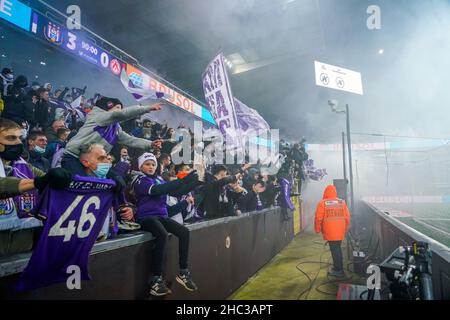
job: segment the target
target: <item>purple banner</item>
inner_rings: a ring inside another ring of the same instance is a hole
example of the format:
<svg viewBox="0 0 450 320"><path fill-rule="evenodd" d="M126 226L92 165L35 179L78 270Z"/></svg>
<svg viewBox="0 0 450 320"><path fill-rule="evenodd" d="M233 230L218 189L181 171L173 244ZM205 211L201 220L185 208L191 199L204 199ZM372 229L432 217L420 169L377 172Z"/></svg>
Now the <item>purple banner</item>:
<svg viewBox="0 0 450 320"><path fill-rule="evenodd" d="M209 109L218 126L220 131L226 142L228 148L240 148L241 146L238 134L239 126L235 110L234 101L227 73L225 68L223 55L220 53L210 62L202 76L203 87L206 101Z"/></svg>

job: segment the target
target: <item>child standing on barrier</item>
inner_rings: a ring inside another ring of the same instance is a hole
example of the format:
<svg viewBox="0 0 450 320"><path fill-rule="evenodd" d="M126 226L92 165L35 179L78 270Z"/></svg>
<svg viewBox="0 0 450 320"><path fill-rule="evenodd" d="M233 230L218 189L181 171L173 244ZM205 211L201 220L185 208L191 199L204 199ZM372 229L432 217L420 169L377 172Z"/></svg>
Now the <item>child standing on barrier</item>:
<svg viewBox="0 0 450 320"><path fill-rule="evenodd" d="M163 262L167 245L169 232L179 238L179 260L180 272L176 278L177 282L189 291L196 291L197 287L191 278L188 268L188 257L190 233L188 228L169 218L167 206L167 196L177 196L185 194L194 189L198 183L198 176L195 170L182 179L166 182L161 177L156 174L157 168L157 158L151 153L144 153L138 160L138 165L142 175L138 176L133 182L133 189L137 202L137 222L141 225L141 229L152 233L155 238L155 246L152 251L151 270L153 275L150 281L150 294L156 296L163 296L172 292L166 285L162 273Z"/></svg>

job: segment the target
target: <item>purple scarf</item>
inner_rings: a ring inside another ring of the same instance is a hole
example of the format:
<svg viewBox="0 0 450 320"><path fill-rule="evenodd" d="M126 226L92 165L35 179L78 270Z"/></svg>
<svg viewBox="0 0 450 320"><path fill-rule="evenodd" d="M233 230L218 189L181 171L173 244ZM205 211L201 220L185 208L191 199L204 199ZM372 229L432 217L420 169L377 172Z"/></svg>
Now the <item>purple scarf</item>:
<svg viewBox="0 0 450 320"><path fill-rule="evenodd" d="M282 197L281 204L280 202L281 207L285 208L289 208L290 210L294 210L295 207L294 206L291 200L291 192L292 188L291 184L288 180L283 178L280 182Z"/></svg>
<svg viewBox="0 0 450 320"><path fill-rule="evenodd" d="M256 193L256 201L257 199L256 211L261 211L263 208L262 202L258 193Z"/></svg>
<svg viewBox="0 0 450 320"><path fill-rule="evenodd" d="M120 126L118 123L114 123L107 126L96 126L93 131L97 131L103 139L104 138L110 145L114 145L117 142L118 138L118 133Z"/></svg>
<svg viewBox="0 0 450 320"><path fill-rule="evenodd" d="M38 195L37 190L33 189L13 198L17 209L17 213L19 218L25 218L34 217L32 211L36 204ZM12 176L21 179L34 179L34 175L29 165L21 158L20 159L11 163L12 171Z"/></svg>

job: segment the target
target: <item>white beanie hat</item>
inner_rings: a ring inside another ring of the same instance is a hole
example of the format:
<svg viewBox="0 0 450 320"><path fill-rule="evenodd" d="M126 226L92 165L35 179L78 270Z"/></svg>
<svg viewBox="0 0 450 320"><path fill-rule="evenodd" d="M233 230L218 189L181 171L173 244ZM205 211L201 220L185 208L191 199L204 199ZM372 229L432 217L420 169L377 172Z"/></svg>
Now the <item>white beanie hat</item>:
<svg viewBox="0 0 450 320"><path fill-rule="evenodd" d="M157 166L157 163L158 165L157 159L154 154L150 153L143 153L138 159L138 165L139 169L140 169L142 165L143 165L145 161L149 160L153 160Z"/></svg>

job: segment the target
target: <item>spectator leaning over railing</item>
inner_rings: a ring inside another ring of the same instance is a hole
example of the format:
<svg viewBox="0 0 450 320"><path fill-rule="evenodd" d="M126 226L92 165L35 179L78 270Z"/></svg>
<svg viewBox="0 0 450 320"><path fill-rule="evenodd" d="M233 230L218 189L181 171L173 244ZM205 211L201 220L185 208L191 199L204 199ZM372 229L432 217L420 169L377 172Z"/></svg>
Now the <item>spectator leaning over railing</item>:
<svg viewBox="0 0 450 320"><path fill-rule="evenodd" d="M193 206L194 204L194 198L189 191L188 195L178 196L180 197L167 196L167 206L168 216L172 219L178 223L182 225L184 224L184 219L186 215L188 207ZM176 175L172 172L166 171L161 175L165 182L169 182L174 181L178 179Z"/></svg>
<svg viewBox="0 0 450 320"><path fill-rule="evenodd" d="M80 128L78 132L67 144L62 162L62 167L75 174L83 174L84 170L79 161L79 151L81 146L89 144L96 143L103 145L108 154L116 143L143 150L148 150L155 145L160 146L160 141L151 141L134 137L129 135L123 131L119 123L120 122L138 117L143 114L156 110L160 110L163 103L156 103L144 106L135 106L122 109L123 106L119 99L103 97L97 101L95 106L92 111L88 114L85 124Z"/></svg>
<svg viewBox="0 0 450 320"><path fill-rule="evenodd" d="M225 192L224 188L227 184L236 182L240 179L241 175L240 173L233 175L227 175L228 170L225 165L214 165L211 173L207 172L205 178L205 184L203 188L203 201L201 206L207 219L214 219L223 217L223 213L221 210L220 196Z"/></svg>
<svg viewBox="0 0 450 320"><path fill-rule="evenodd" d="M214 219L223 217L225 213L221 207L220 200L221 195L225 193L225 186L230 183L234 183L242 178L242 173L250 167L250 164L245 164L240 171L234 175L227 175L228 170L225 165L214 165L211 173L206 173L205 180L205 184L202 192L203 194L201 208L204 212L207 219Z"/></svg>
<svg viewBox="0 0 450 320"><path fill-rule="evenodd" d="M230 184L226 187L226 191L225 195L227 202L223 204L223 210L225 211L225 215L231 216L240 215L243 209L242 202L245 197L248 193L246 189L241 186L241 180L237 180L236 182Z"/></svg>
<svg viewBox="0 0 450 320"><path fill-rule="evenodd" d="M186 194L177 197L179 202L183 200L188 200L187 206L181 212L182 219L183 223L187 223L197 221L195 220L201 219L197 208L199 203L202 201L200 193L196 193L196 189ZM181 164L174 167L175 176L179 179L183 179L193 170L190 166L186 164ZM166 171L165 174L172 174L172 171ZM193 199L195 201L189 201Z"/></svg>
<svg viewBox="0 0 450 320"><path fill-rule="evenodd" d="M258 180L253 184L251 189L248 192L243 198L241 201L242 205L242 212L259 211L265 208L261 198L261 193L265 192L266 185L264 181L262 180Z"/></svg>

